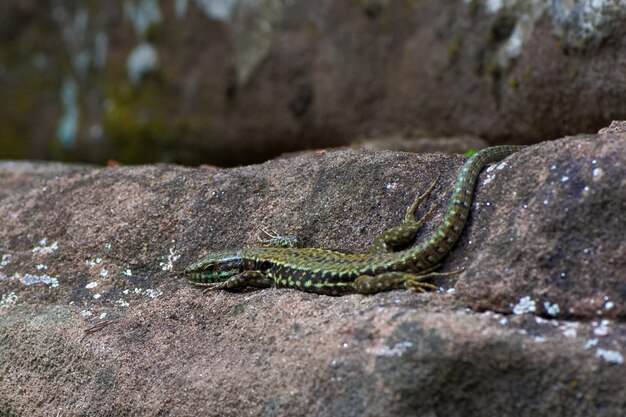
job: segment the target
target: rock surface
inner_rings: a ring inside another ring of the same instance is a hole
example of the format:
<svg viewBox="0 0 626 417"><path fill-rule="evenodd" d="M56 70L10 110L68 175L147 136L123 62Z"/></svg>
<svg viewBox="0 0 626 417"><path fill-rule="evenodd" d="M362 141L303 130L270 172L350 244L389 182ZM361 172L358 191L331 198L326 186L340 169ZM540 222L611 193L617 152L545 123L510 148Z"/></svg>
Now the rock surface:
<svg viewBox="0 0 626 417"><path fill-rule="evenodd" d="M261 161L285 152L348 144L361 137L404 137L406 132L418 131L432 137L470 135L492 142L532 143L573 133L594 132L613 119L626 119L626 84L623 77L626 48L626 11L619 1L577 0L529 1L353 0L254 0L181 0L160 2L156 0L54 1L3 0L0 6L0 110L0 158L61 158L105 162L111 158L125 163L153 161L224 164L238 164Z"/></svg>
<svg viewBox="0 0 626 417"><path fill-rule="evenodd" d="M383 230L400 222L407 204L437 176L442 180L428 202L440 207L423 232L429 233L441 218L450 186L464 158L459 156L358 150L310 153L235 169L187 169L169 165L103 168L7 163L0 166L0 415L115 415L238 416L242 415L393 416L432 415L461 416L623 416L626 408L625 345L626 267L624 261L626 135L618 130L595 135L577 136L528 148L483 171L468 227L445 262L444 269L467 268L458 278L437 280L442 291L420 294L396 291L368 296L325 297L282 288L205 294L180 278L183 266L212 249L256 244L258 227L298 234L303 245L362 251Z"/></svg>

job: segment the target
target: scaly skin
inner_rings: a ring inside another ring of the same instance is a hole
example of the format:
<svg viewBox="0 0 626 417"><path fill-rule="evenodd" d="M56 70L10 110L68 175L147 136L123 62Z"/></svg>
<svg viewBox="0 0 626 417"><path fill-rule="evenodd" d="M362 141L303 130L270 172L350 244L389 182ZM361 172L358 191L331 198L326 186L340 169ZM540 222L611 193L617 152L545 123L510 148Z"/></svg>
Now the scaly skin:
<svg viewBox="0 0 626 417"><path fill-rule="evenodd" d="M447 276L461 272L438 273L433 271L439 267L439 262L450 250L458 239L466 223L471 205L475 184L482 168L492 162L498 161L519 150L523 146L497 146L482 150L469 158L462 168L455 182L450 202L442 224L424 241L408 249L392 252L394 247L405 245L413 240L419 228L427 219L434 209L429 210L419 221L415 219L414 213L418 205L434 189L435 183L409 207L402 225L389 229L374 241L370 253L356 254L317 248L297 248L289 245L296 241L294 237L283 238L268 233L270 247L256 247L214 252L185 269L185 277L194 284L212 290L234 288L250 285L261 287L288 287L321 294L336 295L351 293L372 293L400 288L416 291L423 291L436 287L424 281L434 276Z"/></svg>

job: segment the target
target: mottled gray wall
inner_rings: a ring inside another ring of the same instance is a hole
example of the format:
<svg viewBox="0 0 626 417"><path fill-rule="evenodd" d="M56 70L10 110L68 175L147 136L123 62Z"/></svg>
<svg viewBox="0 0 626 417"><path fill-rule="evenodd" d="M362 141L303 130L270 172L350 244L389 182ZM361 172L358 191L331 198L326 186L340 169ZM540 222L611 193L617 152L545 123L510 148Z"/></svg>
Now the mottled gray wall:
<svg viewBox="0 0 626 417"><path fill-rule="evenodd" d="M229 164L258 161L286 151L345 144L363 137L473 135L486 138L489 142L534 142L568 134L597 130L613 119L626 118L626 56L624 10L618 0L531 0L402 0L132 0L82 1L4 0L0 9L0 158L56 158L104 162L110 158L123 162L162 161Z"/></svg>

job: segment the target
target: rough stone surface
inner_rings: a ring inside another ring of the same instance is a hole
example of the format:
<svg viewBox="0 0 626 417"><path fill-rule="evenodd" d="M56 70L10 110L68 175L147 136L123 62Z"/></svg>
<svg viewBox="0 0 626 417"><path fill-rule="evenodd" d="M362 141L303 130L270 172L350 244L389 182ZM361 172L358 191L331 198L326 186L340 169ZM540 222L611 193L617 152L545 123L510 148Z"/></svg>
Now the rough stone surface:
<svg viewBox="0 0 626 417"><path fill-rule="evenodd" d="M477 246L476 254L469 262L466 273L459 280L457 287L460 297L491 310L508 311L516 297L528 297L536 303L536 312L550 317L552 311L560 311L559 315L583 317L590 319L600 316L626 318L626 240L612 233L618 231L626 231L626 133L608 133L604 135L579 136L546 143L539 147L526 149L519 158L496 167L490 172L498 172L496 179L506 183L507 187L486 202L479 205L473 213L475 220L467 237Z"/></svg>
<svg viewBox="0 0 626 417"><path fill-rule="evenodd" d="M624 69L626 57L626 10L620 1L575 0L534 1L386 0L232 0L226 1L192 0L159 1L155 0L42 1L2 0L0 16L0 157L61 158L103 162L111 158L125 163L143 161L232 164L261 161L284 152L349 144L362 137L395 137L412 130L433 137L468 135L484 138L490 143L532 143L568 134L594 132L613 119L626 119Z"/></svg>
<svg viewBox="0 0 626 417"><path fill-rule="evenodd" d="M444 269L467 268L458 278L437 281L443 290L424 294L396 291L368 296L326 297L285 289L248 290L205 294L183 282L180 269L211 249L256 244L258 226L298 234L304 245L364 250L379 232L400 222L407 204L437 176L442 180L429 201L440 208L423 232L428 234L441 218L450 187L464 157L360 150L309 153L237 169L187 169L169 165L103 168L0 164L0 415L110 416L115 415L237 416L241 415L394 416L433 415L460 416L622 416L626 407L624 222L626 137L622 132L567 138L523 150L483 173L467 230L445 262Z"/></svg>
<svg viewBox="0 0 626 417"><path fill-rule="evenodd" d="M461 136L457 137L427 138L414 138L396 137L360 140L352 146L372 150L391 150L407 152L424 153L442 152L447 153L456 153L463 154L471 150L479 150L488 147L488 143L481 138L469 136Z"/></svg>

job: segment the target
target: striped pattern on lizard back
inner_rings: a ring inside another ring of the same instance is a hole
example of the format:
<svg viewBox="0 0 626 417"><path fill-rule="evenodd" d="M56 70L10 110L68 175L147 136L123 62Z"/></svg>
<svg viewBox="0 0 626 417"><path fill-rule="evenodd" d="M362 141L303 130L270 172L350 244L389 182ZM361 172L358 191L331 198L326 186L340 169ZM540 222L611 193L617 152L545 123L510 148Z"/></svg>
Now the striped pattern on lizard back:
<svg viewBox="0 0 626 417"><path fill-rule="evenodd" d="M480 151L467 160L457 177L443 221L428 238L409 248L394 252L393 247L407 244L414 238L417 231L433 211L434 206L419 220L415 219L414 213L420 203L434 187L434 182L426 192L417 198L412 206L408 209L403 223L386 231L375 240L370 253L356 254L317 248L300 248L289 246L254 247L232 250L213 252L188 267L185 271L186 277L193 283L211 290L234 288L249 285L263 287L272 286L289 287L311 292L334 295L349 293L370 293L399 288L406 288L410 290L423 291L435 287L425 281L437 275L453 275L461 270L445 273L432 272L439 266L439 261L450 251L462 232L468 217L476 181L480 172L485 165L500 160L522 148L521 146L497 146ZM291 240L275 239L282 242Z"/></svg>

